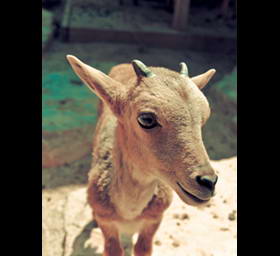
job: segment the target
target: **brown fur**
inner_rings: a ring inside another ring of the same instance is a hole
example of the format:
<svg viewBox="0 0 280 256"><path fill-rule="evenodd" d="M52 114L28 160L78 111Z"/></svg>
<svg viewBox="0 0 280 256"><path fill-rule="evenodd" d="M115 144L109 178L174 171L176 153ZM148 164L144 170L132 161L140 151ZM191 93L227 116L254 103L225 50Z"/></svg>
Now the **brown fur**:
<svg viewBox="0 0 280 256"><path fill-rule="evenodd" d="M93 210L93 215L102 230L105 239L104 256L120 256L125 255L121 247L119 237L121 233L140 233L134 249L135 256L147 256L152 254L152 239L160 224L164 212L171 202L172 198L172 188L184 202L193 205L198 205L201 203L184 194L176 182L180 182L188 192L203 200L207 201L211 196L206 189L198 185L194 178L198 175L213 175L214 173L202 141L201 128L210 115L210 110L206 99L198 88L203 88L213 74L213 70L191 79L180 75L176 72L164 68L150 67L155 76L150 78L136 76L132 64L122 64L114 67L108 76L97 70L83 63L73 56L67 57L74 70L91 90L101 98L102 102L99 108L99 120L95 131L92 169L89 174L88 201ZM137 121L137 115L142 111L155 111L162 127L158 127L148 130L142 130Z"/></svg>

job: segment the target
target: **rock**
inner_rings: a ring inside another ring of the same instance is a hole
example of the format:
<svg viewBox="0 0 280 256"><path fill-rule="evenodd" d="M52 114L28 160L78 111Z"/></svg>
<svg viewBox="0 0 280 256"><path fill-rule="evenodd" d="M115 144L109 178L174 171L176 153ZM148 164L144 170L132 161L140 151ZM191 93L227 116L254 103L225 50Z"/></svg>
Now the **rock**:
<svg viewBox="0 0 280 256"><path fill-rule="evenodd" d="M184 213L182 215L181 213L180 219L182 220L189 219L189 218L188 214Z"/></svg>
<svg viewBox="0 0 280 256"><path fill-rule="evenodd" d="M229 231L229 228L225 227L221 227L220 230L223 231Z"/></svg>
<svg viewBox="0 0 280 256"><path fill-rule="evenodd" d="M180 245L181 244L177 241L173 241L172 244L173 247L179 247Z"/></svg>
<svg viewBox="0 0 280 256"><path fill-rule="evenodd" d="M236 210L234 210L228 215L228 219L232 221L234 221L236 218L235 214L236 216Z"/></svg>
<svg viewBox="0 0 280 256"><path fill-rule="evenodd" d="M162 243L158 240L157 239L154 243L155 245L160 246L161 244Z"/></svg>
<svg viewBox="0 0 280 256"><path fill-rule="evenodd" d="M212 216L214 219L218 219L220 217L215 213L213 213Z"/></svg>
<svg viewBox="0 0 280 256"><path fill-rule="evenodd" d="M54 193L44 192L42 199L43 218L42 227L42 244L43 256L62 256L64 251L63 245L65 240L66 232L65 234L64 215L65 211L66 195L58 193ZM49 201L48 199L51 194L53 200Z"/></svg>
<svg viewBox="0 0 280 256"><path fill-rule="evenodd" d="M219 178L217 185L216 195L211 201L211 207L194 207L185 205L175 193L172 204L168 209L165 214L159 229L154 238L153 256L193 255L198 256L208 256L215 255L232 256L237 254L237 228L236 219L229 220L229 212L232 213L233 209L237 209L237 158L234 157L229 159L216 161L212 161L213 166L217 171ZM92 221L91 210L86 201L86 187L78 188L71 188L66 192L58 192L56 189L51 192L47 190L43 192L43 256L101 256L103 248L103 237L101 232L97 225ZM131 252L132 246L127 240L125 247L126 249L126 256ZM177 216L189 216L188 221L182 221ZM137 237L135 234L132 238L134 244ZM213 218L213 213L218 215L220 218ZM181 221L181 225L177 225L178 221ZM222 202L227 199L227 204Z"/></svg>

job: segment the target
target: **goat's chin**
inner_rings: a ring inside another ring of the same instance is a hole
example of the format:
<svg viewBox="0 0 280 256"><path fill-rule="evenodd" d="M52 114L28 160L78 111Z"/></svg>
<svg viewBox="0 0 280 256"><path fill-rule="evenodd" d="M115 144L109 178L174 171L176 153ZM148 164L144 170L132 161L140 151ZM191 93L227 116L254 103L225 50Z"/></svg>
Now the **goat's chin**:
<svg viewBox="0 0 280 256"><path fill-rule="evenodd" d="M180 198L183 202L189 205L198 207L202 207L206 206L210 199L208 200L202 200L189 195L187 195L184 193L180 191L176 190L175 191L176 193Z"/></svg>
<svg viewBox="0 0 280 256"><path fill-rule="evenodd" d="M209 202L210 198L208 199L201 199L196 196L193 194L189 192L180 185L181 184L177 182L176 185L178 186L173 186L174 191L175 191L182 201L187 204L193 206L204 206Z"/></svg>
<svg viewBox="0 0 280 256"><path fill-rule="evenodd" d="M172 190L174 190L181 200L185 203L189 205L199 207L203 207L207 205L211 198L202 200L191 193L187 191L175 181L169 182L171 181L160 176L159 180L160 180L171 187Z"/></svg>

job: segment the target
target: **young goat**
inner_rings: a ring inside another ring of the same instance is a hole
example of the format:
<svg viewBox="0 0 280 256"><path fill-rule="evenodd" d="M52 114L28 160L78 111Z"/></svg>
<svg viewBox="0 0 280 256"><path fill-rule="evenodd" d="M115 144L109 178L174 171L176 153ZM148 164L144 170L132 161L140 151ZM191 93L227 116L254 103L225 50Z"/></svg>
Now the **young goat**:
<svg viewBox="0 0 280 256"><path fill-rule="evenodd" d="M135 256L147 256L152 254L152 239L161 222L164 211L172 201L172 188L185 203L192 205L202 205L213 196L217 177L211 165L202 140L201 129L210 115L210 110L207 100L200 90L204 87L215 73L214 69L192 78L188 77L188 71L185 63L181 63L181 72L179 73L160 67L146 67L142 62L135 60L130 64L123 64L115 66L108 76L100 71L85 64L73 56L68 55L67 59L78 76L102 101L99 120L96 128L94 140L93 163L89 174L88 201L93 210L93 216L102 231L105 241L104 256L124 256L124 251L120 243L120 234L125 233L130 234L139 233L138 239L134 249Z"/></svg>

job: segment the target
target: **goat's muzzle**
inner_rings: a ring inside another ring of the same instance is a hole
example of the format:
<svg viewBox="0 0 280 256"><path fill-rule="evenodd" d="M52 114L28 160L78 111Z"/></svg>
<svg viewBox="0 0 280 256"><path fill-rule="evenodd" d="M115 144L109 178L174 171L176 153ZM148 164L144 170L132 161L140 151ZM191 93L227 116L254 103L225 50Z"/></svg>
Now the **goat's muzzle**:
<svg viewBox="0 0 280 256"><path fill-rule="evenodd" d="M195 191L201 190L200 193L194 192L193 189L187 189L188 186L183 185L182 183L177 181L177 187L180 190L176 189L176 190L178 194L181 198L185 202L193 205L202 204L209 201L214 195L215 190L215 186L217 182L218 178L218 176L214 174L215 175L208 175L196 176L195 181L197 185L197 189L199 189Z"/></svg>
<svg viewBox="0 0 280 256"><path fill-rule="evenodd" d="M201 186L207 188L212 194L214 193L216 182L217 184L218 176L216 175L206 175L202 176L197 176L196 179L197 183Z"/></svg>

